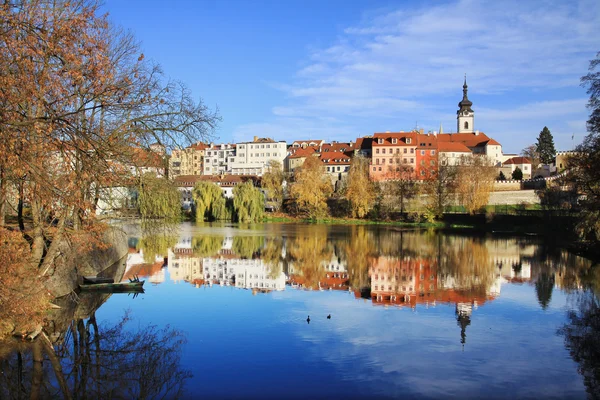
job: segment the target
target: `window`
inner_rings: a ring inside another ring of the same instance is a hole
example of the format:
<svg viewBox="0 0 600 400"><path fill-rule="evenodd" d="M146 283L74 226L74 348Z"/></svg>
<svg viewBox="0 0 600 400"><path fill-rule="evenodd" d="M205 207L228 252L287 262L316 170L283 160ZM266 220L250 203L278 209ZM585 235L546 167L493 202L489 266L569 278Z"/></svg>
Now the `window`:
<svg viewBox="0 0 600 400"><path fill-rule="evenodd" d="M413 164L414 162L414 158L410 158L410 163Z"/></svg>
<svg viewBox="0 0 600 400"><path fill-rule="evenodd" d="M469 127L469 126L468 122L465 121L464 125L464 129L468 129Z"/></svg>
<svg viewBox="0 0 600 400"><path fill-rule="evenodd" d="M407 162L407 158L404 158L403 161L404 164L408 163Z"/></svg>
<svg viewBox="0 0 600 400"><path fill-rule="evenodd" d="M386 159L384 159L386 158L382 159L382 164L385 164Z"/></svg>
<svg viewBox="0 0 600 400"><path fill-rule="evenodd" d="M425 150L421 150L421 155L424 156L425 154Z"/></svg>
<svg viewBox="0 0 600 400"><path fill-rule="evenodd" d="M406 154L408 150L407 148L404 148L404 152L403 150L404 154Z"/></svg>
<svg viewBox="0 0 600 400"><path fill-rule="evenodd" d="M396 154L399 154L400 150L399 148L396 148Z"/></svg>
<svg viewBox="0 0 600 400"><path fill-rule="evenodd" d="M377 157L376 162L376 164L379 165L379 160Z"/></svg>
<svg viewBox="0 0 600 400"><path fill-rule="evenodd" d="M342 167L338 166L337 168L337 172L338 171L342 170L340 168Z"/></svg>
<svg viewBox="0 0 600 400"><path fill-rule="evenodd" d="M378 167L378 171L382 171L382 168L380 167Z"/></svg>
<svg viewBox="0 0 600 400"><path fill-rule="evenodd" d="M376 171L376 167L373 167L373 171Z"/></svg>
<svg viewBox="0 0 600 400"><path fill-rule="evenodd" d="M397 138L392 138L392 143L395 144L397 143Z"/></svg>
<svg viewBox="0 0 600 400"><path fill-rule="evenodd" d="M411 138L406 138L406 143L409 144L411 143Z"/></svg>
<svg viewBox="0 0 600 400"><path fill-rule="evenodd" d="M435 155L435 150L431 150L430 153L431 155Z"/></svg>
<svg viewBox="0 0 600 400"><path fill-rule="evenodd" d="M378 149L376 149L376 154L379 154L380 152L380 150Z"/></svg>
<svg viewBox="0 0 600 400"><path fill-rule="evenodd" d="M436 162L435 164L435 160L431 160L430 163L431 166L435 166Z"/></svg>
<svg viewBox="0 0 600 400"><path fill-rule="evenodd" d="M421 160L420 163L420 165L424 166L425 164L425 160Z"/></svg>
<svg viewBox="0 0 600 400"><path fill-rule="evenodd" d="M386 149L384 147L382 150L382 154L385 154L386 153Z"/></svg>
<svg viewBox="0 0 600 400"><path fill-rule="evenodd" d="M383 144L383 139L381 138L378 139L378 144Z"/></svg>

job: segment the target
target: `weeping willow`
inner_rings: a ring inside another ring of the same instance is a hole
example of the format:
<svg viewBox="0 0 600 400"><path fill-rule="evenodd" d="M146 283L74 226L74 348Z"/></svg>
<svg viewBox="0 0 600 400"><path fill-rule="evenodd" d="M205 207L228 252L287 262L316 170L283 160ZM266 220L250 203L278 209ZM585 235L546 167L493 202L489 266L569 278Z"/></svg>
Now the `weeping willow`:
<svg viewBox="0 0 600 400"><path fill-rule="evenodd" d="M232 220L232 211L219 186L210 182L198 182L193 190L193 195L196 212L196 222L202 222L206 220Z"/></svg>
<svg viewBox="0 0 600 400"><path fill-rule="evenodd" d="M137 202L140 214L143 220L156 219L161 219L171 223L179 222L181 217L181 195L175 186L169 181L163 178L158 178L151 174L145 174L140 177L138 189L139 193Z"/></svg>
<svg viewBox="0 0 600 400"><path fill-rule="evenodd" d="M264 236L235 236L233 239L232 248L234 252L242 258L247 259L251 259L253 255L257 252L263 247L264 243Z"/></svg>
<svg viewBox="0 0 600 400"><path fill-rule="evenodd" d="M206 257L210 257L218 254L221 249L223 245L224 237L222 236L197 236L192 238L192 249L194 256L202 258Z"/></svg>
<svg viewBox="0 0 600 400"><path fill-rule="evenodd" d="M165 221L151 220L142 222L142 236L136 246L138 250L142 250L144 257L144 262L153 264L157 256L162 257L166 257L169 248L173 248L177 244L179 233L176 224L163 223Z"/></svg>
<svg viewBox="0 0 600 400"><path fill-rule="evenodd" d="M233 191L233 204L236 217L239 222L254 222L262 220L264 214L265 204L264 194L250 182L246 182L235 187Z"/></svg>

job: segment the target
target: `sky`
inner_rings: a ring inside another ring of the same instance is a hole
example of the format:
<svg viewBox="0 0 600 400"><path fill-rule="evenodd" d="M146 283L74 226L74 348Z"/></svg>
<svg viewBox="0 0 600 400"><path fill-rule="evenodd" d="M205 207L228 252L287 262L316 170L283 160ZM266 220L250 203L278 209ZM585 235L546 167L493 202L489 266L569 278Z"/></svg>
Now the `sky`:
<svg viewBox="0 0 600 400"><path fill-rule="evenodd" d="M255 136L284 140L316 139L348 141L377 132L413 130L457 132L456 116L465 74L475 115L474 128L501 142L505 153L520 153L523 148L535 142L544 125L551 130L557 150L570 150L584 139L588 114L586 89L580 86L580 78L587 73L590 60L600 51L600 5L598 1L509 0L497 1L458 0L451 1L327 0L238 0L107 0L103 7L112 22L134 33L146 57L160 64L168 78L186 83L196 99L219 111L222 119L212 139L215 143L251 141Z"/></svg>

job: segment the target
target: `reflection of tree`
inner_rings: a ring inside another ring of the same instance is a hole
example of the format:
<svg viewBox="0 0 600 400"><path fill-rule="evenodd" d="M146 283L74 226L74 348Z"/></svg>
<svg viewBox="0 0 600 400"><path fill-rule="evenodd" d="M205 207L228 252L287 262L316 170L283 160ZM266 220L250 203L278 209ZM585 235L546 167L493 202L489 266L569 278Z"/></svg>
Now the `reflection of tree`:
<svg viewBox="0 0 600 400"><path fill-rule="evenodd" d="M251 259L255 253L260 250L264 243L264 236L235 236L233 239L232 250L243 259Z"/></svg>
<svg viewBox="0 0 600 400"><path fill-rule="evenodd" d="M268 275L270 279L275 279L281 274L282 270L282 265L283 259L282 255L283 245L283 240L280 236L276 238L271 238L267 239L264 247L261 251L261 258L268 267Z"/></svg>
<svg viewBox="0 0 600 400"><path fill-rule="evenodd" d="M494 266L484 241L473 238L468 238L451 236L440 237L439 262L439 274L443 278L452 280L454 288L478 292L485 295L495 281L496 277Z"/></svg>
<svg viewBox="0 0 600 400"><path fill-rule="evenodd" d="M210 236L204 235L202 236L198 236L192 237L191 245L194 255L201 258L214 256L222 249L224 237L222 236Z"/></svg>
<svg viewBox="0 0 600 400"><path fill-rule="evenodd" d="M550 302L555 281L553 274L549 274L544 272L538 278L535 283L535 288L539 304L540 304L543 309L547 308Z"/></svg>
<svg viewBox="0 0 600 400"><path fill-rule="evenodd" d="M579 373L583 376L585 385L590 398L600 398L600 301L597 295L591 289L577 294L577 305L576 309L568 313L568 322L559 332L565 337L565 344L572 357L579 365Z"/></svg>
<svg viewBox="0 0 600 400"><path fill-rule="evenodd" d="M167 254L167 250L173 247L177 242L179 233L177 225L169 224L159 220L153 220L151 221L145 221L142 225L142 237L138 242L138 249L142 250L144 257L144 262L149 263L154 263L156 256L165 257Z"/></svg>
<svg viewBox="0 0 600 400"><path fill-rule="evenodd" d="M176 398L182 396L185 382L191 376L190 372L179 368L181 348L185 341L183 334L168 327L160 329L155 326L143 327L136 331L127 330L127 324L130 320L126 315L118 325L102 329L97 325L94 315L85 322L81 320L73 321L70 331L63 342L55 348L43 333L30 346L30 351L16 353L11 357L0 361L0 398L24 398L30 393L31 398L142 398L146 399L159 398ZM49 358L50 365L42 361Z"/></svg>
<svg viewBox="0 0 600 400"><path fill-rule="evenodd" d="M347 262L347 268L349 276L349 285L353 288L358 289L370 287L369 272L369 261L374 251L368 229L364 226L352 226L350 230L348 243L342 248Z"/></svg>
<svg viewBox="0 0 600 400"><path fill-rule="evenodd" d="M326 227L316 227L310 236L299 236L290 240L288 248L290 260L293 264L295 273L301 275L305 281L305 286L314 288L318 287L319 280L324 277L325 273L323 265L331 259L332 254L332 250L328 245Z"/></svg>

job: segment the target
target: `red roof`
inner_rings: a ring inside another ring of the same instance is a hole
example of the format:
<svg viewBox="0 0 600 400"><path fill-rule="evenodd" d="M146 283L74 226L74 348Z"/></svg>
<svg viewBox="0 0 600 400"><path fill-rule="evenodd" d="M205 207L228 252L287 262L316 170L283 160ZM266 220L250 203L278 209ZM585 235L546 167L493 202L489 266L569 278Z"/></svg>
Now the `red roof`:
<svg viewBox="0 0 600 400"><path fill-rule="evenodd" d="M503 163L503 165L520 164L518 165L527 164L531 164L531 162L528 158L524 157L512 157Z"/></svg>
<svg viewBox="0 0 600 400"><path fill-rule="evenodd" d="M478 133L463 133L441 134L438 135L438 142L456 142L461 143L468 147L486 146L491 139L482 132Z"/></svg>
<svg viewBox="0 0 600 400"><path fill-rule="evenodd" d="M305 148L299 148L287 157L290 158L304 158L314 154L315 153L317 149L314 147L309 147Z"/></svg>
<svg viewBox="0 0 600 400"><path fill-rule="evenodd" d="M208 144L202 142L198 142L198 143L192 145L187 148L189 148L195 150L204 150L210 147Z"/></svg>
<svg viewBox="0 0 600 400"><path fill-rule="evenodd" d="M251 180L255 183L260 179L254 175L185 175L181 175L174 178L174 182L176 186L181 187L193 186L197 183L201 181L207 181L217 183L222 187L231 186Z"/></svg>
<svg viewBox="0 0 600 400"><path fill-rule="evenodd" d="M438 151L441 152L462 152L471 153L471 150L463 144L462 143L454 142L438 142Z"/></svg>
<svg viewBox="0 0 600 400"><path fill-rule="evenodd" d="M374 133L373 138L372 147L391 146L417 146L417 132L386 132L384 133ZM383 143L379 143L379 139L383 139ZM393 139L396 139L396 143L393 142Z"/></svg>

